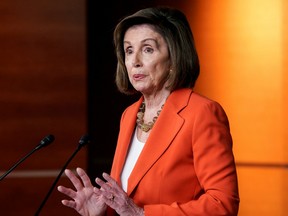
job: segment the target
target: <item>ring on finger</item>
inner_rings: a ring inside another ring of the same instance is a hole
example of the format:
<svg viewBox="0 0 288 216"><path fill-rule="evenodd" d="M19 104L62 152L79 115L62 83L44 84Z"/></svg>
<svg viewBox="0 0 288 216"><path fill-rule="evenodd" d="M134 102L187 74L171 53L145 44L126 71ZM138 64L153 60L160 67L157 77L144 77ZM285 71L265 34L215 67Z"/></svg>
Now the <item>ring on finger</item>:
<svg viewBox="0 0 288 216"><path fill-rule="evenodd" d="M110 199L109 197L110 201L114 201L115 196L112 194L111 195Z"/></svg>

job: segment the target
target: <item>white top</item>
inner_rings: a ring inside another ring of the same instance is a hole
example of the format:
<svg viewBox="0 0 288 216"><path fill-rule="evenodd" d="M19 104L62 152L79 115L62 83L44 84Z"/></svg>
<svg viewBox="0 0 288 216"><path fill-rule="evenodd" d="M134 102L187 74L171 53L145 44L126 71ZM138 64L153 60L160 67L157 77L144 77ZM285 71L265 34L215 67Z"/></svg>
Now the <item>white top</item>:
<svg viewBox="0 0 288 216"><path fill-rule="evenodd" d="M137 137L136 130L134 132L133 138L130 144L130 148L125 162L124 167L122 171L121 177L122 187L125 192L127 192L128 180L129 177L133 169L142 150L145 144L145 143L139 141Z"/></svg>

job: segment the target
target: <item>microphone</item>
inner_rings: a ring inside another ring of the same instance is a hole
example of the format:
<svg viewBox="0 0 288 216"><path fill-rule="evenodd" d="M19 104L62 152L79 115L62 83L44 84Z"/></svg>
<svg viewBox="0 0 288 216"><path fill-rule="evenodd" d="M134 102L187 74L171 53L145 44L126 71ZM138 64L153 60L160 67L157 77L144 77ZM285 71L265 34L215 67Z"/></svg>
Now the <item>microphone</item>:
<svg viewBox="0 0 288 216"><path fill-rule="evenodd" d="M40 212L44 206L52 192L60 178L66 168L70 162L78 152L81 148L90 142L90 136L88 135L83 135L80 139L78 143L78 147L77 148L74 152L70 157L62 168L54 182L51 187L46 196L39 207L35 214L35 216L38 216Z"/></svg>
<svg viewBox="0 0 288 216"><path fill-rule="evenodd" d="M51 143L55 140L54 136L50 134L43 138L40 142L35 148L22 158L6 172L0 177L0 182L3 179L10 173L21 163L32 154L36 151L40 149L45 146L49 145Z"/></svg>

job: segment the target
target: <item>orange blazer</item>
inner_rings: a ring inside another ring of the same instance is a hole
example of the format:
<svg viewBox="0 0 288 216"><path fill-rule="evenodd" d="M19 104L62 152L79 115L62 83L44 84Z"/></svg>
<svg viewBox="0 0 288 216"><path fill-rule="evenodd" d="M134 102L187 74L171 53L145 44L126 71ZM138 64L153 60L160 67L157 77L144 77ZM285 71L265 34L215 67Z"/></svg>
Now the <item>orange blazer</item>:
<svg viewBox="0 0 288 216"><path fill-rule="evenodd" d="M145 215L152 216L179 216L187 215L192 216L237 215L239 204L238 186L236 170L232 148L232 143L227 116L219 104L194 92L190 89L182 89L171 92L156 122L128 180L128 196L132 198L136 204L144 208ZM121 118L119 135L111 172L112 176L121 184L120 177L133 133L135 129L136 115L143 99L142 96L138 101L127 108L123 113ZM107 215L116 215L112 210L108 209Z"/></svg>

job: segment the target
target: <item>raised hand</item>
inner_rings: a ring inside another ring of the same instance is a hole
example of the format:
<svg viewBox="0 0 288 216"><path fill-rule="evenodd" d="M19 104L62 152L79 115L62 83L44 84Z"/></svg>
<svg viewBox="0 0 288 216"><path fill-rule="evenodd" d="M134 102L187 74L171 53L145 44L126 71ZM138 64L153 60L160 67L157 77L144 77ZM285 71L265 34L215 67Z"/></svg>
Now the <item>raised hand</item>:
<svg viewBox="0 0 288 216"><path fill-rule="evenodd" d="M94 186L94 191L97 196L100 196L105 202L108 205L112 208L121 216L144 216L144 212L143 208L138 207L131 198L129 198L125 191L119 186L115 180L106 173L103 173L103 178L107 181L105 182L99 178L96 178L96 182L101 188L99 189L95 187Z"/></svg>
<svg viewBox="0 0 288 216"><path fill-rule="evenodd" d="M99 216L103 215L106 210L107 206L104 201L107 199L103 199L101 194L94 193L94 187L91 182L88 176L84 170L80 168L77 168L76 171L79 177L76 176L71 170L67 169L65 171L66 176L70 179L76 190L62 186L58 186L58 191L66 195L72 199L70 200L66 199L62 200L62 204L68 207L75 209L80 215L85 216Z"/></svg>

